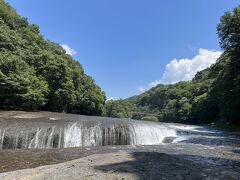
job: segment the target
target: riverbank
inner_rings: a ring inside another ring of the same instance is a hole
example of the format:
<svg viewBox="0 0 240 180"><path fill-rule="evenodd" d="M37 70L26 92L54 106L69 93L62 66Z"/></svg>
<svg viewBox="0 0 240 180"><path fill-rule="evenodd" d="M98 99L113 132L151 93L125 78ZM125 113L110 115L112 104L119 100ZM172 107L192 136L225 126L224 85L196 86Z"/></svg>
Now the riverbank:
<svg viewBox="0 0 240 180"><path fill-rule="evenodd" d="M0 166L5 165L5 171L10 171L25 168L34 168L4 173L0 174L0 179L75 179L212 179L216 178L221 179L238 179L240 176L240 147L222 146L216 146L212 147L193 144L165 144L167 145L147 146L113 146L109 147L75 148L43 150L13 150L1 151L0 160ZM48 164L53 164L55 165L42 166Z"/></svg>
<svg viewBox="0 0 240 180"><path fill-rule="evenodd" d="M238 133L226 131L220 131L212 127L196 126L167 123L159 123L97 117L84 116L60 113L42 112L2 111L0 115L0 179L93 179L184 179L239 179L240 175L240 137Z"/></svg>

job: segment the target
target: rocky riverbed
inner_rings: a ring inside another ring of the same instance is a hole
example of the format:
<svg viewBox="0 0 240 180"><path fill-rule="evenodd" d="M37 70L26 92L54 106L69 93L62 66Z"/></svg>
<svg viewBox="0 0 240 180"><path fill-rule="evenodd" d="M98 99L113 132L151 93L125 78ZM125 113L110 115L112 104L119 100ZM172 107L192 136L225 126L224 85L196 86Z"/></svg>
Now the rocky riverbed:
<svg viewBox="0 0 240 180"><path fill-rule="evenodd" d="M206 128L202 129L198 127L193 131L180 131L180 140L174 143L168 138L162 143L155 145L121 145L82 147L43 149L6 149L0 150L0 179L56 179L149 179L207 179L240 179L240 139L238 133L226 132L213 129L206 130ZM0 122L4 124L14 116L20 117L19 113L7 112L9 113L0 113ZM22 117L27 118L31 122L32 114L20 113ZM49 113L38 113L38 117L43 115L49 117ZM26 119L20 119L20 121L26 121Z"/></svg>
<svg viewBox="0 0 240 180"><path fill-rule="evenodd" d="M11 171L0 174L0 179L68 179L225 179L239 179L240 175L240 147L228 147L218 146L210 147L205 145L183 144L166 144L168 145L144 146L118 146L91 148L78 148L43 150L7 150L1 152L0 160L1 171ZM30 168L22 170L12 171L22 168ZM55 165L46 165L53 163Z"/></svg>

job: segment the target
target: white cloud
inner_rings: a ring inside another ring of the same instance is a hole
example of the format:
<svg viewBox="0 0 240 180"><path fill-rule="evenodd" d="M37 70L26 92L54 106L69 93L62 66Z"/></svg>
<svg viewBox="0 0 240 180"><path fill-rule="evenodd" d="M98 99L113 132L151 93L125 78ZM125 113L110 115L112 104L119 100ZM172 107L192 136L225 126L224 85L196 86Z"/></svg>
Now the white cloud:
<svg viewBox="0 0 240 180"><path fill-rule="evenodd" d="M78 53L68 45L66 44L61 44L62 48L67 52L65 53L71 56L73 56Z"/></svg>
<svg viewBox="0 0 240 180"><path fill-rule="evenodd" d="M212 51L204 49L199 49L198 53L194 58L190 59L179 59L181 60L174 59L168 64L166 65L164 73L161 79L162 82L166 84L170 84L175 83L181 81L187 81L192 79L196 74L198 72L206 68L211 66L218 59L222 52L218 51Z"/></svg>
<svg viewBox="0 0 240 180"><path fill-rule="evenodd" d="M209 67L214 63L215 63L222 53L221 51L217 51L204 49L199 49L198 54L194 57L191 59L186 58L184 59L178 59L180 60L175 59L171 60L170 63L166 65L164 72L161 78L150 83L147 88L141 88L145 90L145 91L161 83L166 84L172 84L181 81L188 81L192 79L196 74L198 72Z"/></svg>
<svg viewBox="0 0 240 180"><path fill-rule="evenodd" d="M112 97L108 97L106 101L115 100L116 100L116 99Z"/></svg>
<svg viewBox="0 0 240 180"><path fill-rule="evenodd" d="M138 90L141 94L142 93L146 91L146 89L142 87L139 87Z"/></svg>
<svg viewBox="0 0 240 180"><path fill-rule="evenodd" d="M148 86L150 87L154 87L159 84L164 82L161 81L163 80L156 80L150 83L149 84Z"/></svg>

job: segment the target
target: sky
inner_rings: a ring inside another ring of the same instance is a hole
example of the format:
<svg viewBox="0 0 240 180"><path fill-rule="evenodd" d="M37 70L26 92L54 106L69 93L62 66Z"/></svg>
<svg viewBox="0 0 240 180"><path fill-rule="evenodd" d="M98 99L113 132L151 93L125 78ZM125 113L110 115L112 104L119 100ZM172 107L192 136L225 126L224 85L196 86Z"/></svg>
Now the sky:
<svg viewBox="0 0 240 180"><path fill-rule="evenodd" d="M41 32L45 38L58 43L71 55L83 65L85 72L93 77L98 85L106 92L106 96L113 99L126 98L143 92L159 83L174 83L183 80L190 80L199 71L209 66L214 63L221 53L216 28L220 18L225 12L231 10L236 6L240 4L239 0L132 0L49 0L7 0L17 11L21 15L28 18L29 22L39 25Z"/></svg>

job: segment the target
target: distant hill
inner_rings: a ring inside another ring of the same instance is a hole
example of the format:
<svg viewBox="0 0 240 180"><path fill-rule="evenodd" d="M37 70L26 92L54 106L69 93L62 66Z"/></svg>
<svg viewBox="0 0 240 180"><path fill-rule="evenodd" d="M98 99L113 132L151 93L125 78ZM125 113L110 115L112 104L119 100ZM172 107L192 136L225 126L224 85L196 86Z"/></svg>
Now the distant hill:
<svg viewBox="0 0 240 180"><path fill-rule="evenodd" d="M202 71L198 72L191 82L181 82L170 85L166 85L160 84L153 88L137 96L134 96L124 100L113 101L109 101L106 106L107 110L105 115L112 117L123 117L146 120L174 122L202 124L206 124L214 122L223 125L232 124L236 124L240 125L240 7L236 7L232 12L226 12L224 16L222 16L217 29L220 40L220 44L224 52L214 65Z"/></svg>
<svg viewBox="0 0 240 180"><path fill-rule="evenodd" d="M63 48L58 44L45 39L40 33L38 26L34 24L29 24L26 18L20 17L11 6L2 0L0 0L0 109L11 109L32 110L41 109L55 111L73 112L90 115L102 115L104 109L105 99L105 94L90 76L86 75L80 63L67 54Z"/></svg>

